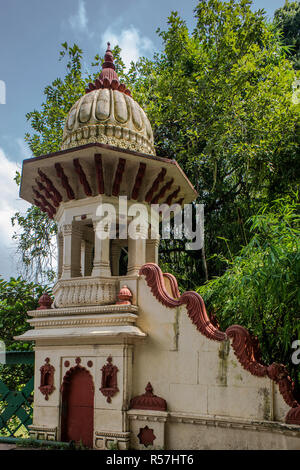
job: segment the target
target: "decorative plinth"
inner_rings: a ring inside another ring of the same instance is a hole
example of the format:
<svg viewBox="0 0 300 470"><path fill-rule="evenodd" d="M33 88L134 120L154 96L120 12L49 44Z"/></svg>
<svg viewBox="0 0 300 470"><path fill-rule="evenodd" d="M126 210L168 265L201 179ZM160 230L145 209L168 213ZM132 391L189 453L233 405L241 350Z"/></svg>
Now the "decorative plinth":
<svg viewBox="0 0 300 470"><path fill-rule="evenodd" d="M130 442L130 432L99 432L95 431L95 448L101 450L128 450Z"/></svg>
<svg viewBox="0 0 300 470"><path fill-rule="evenodd" d="M162 450L165 446L165 426L168 416L168 412L158 411L132 409L127 412L127 415L130 421L130 427L131 431L130 444L131 448L138 450Z"/></svg>
<svg viewBox="0 0 300 470"><path fill-rule="evenodd" d="M42 426L29 425L29 432L30 438L42 440L47 440L56 441L57 439L57 427L51 428L49 428Z"/></svg>

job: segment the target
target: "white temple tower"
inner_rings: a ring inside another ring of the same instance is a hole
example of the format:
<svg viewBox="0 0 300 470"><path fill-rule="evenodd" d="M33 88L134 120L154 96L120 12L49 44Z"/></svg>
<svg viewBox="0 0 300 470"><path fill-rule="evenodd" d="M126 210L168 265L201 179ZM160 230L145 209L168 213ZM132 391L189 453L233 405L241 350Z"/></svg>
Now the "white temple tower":
<svg viewBox="0 0 300 470"><path fill-rule="evenodd" d="M23 161L20 196L39 207L58 223L58 277L53 289L54 301L47 295L42 296L37 310L29 312L31 329L17 339L35 342L35 369L34 414L30 434L36 438L81 442L89 448L148 449L300 449L300 407L294 395L292 382L284 366L277 364L266 365L260 362L258 344L243 326L233 325L224 332L210 320L201 297L195 292L180 293L174 275L162 273L158 265L158 213L152 210L152 205L165 203L167 209L176 202L180 207L196 199L196 192L175 160L156 157L151 126L145 113L133 99L125 85L120 83L114 67L112 54L108 46L101 75L74 105L67 116L61 151ZM138 236L133 237L130 229L138 216Z"/></svg>
<svg viewBox="0 0 300 470"><path fill-rule="evenodd" d="M147 214L151 216L150 203L182 204L192 201L197 194L175 161L155 156L152 129L146 114L134 100L124 84L119 84L109 43L100 77L73 106L66 120L61 151L24 161L20 194L22 198L39 207L58 223L58 278L53 290L54 300L53 305L45 295L40 302L40 309L29 313L31 329L18 339L25 341L35 340L35 376L34 417L31 433L35 437L81 441L87 446L105 447L108 437L118 441L120 448L127 448L129 444L129 422L126 414L132 394L132 367L134 346L148 335L136 324L139 312L137 304L138 270L147 262L158 262L159 233L153 234L154 228L146 220L141 225L141 238L133 239L127 235L128 225L133 218L135 203L142 203ZM110 234L103 235L103 209L109 203L115 211L117 221L110 226ZM123 264L123 274L120 270L120 259L128 262ZM148 235L152 228L152 238L142 237L143 233Z"/></svg>

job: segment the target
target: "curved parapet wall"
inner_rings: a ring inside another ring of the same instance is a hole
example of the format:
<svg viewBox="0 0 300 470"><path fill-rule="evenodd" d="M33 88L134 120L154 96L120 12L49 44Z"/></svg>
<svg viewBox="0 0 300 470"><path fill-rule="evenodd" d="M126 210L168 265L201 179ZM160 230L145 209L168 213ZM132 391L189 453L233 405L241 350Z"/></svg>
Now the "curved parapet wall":
<svg viewBox="0 0 300 470"><path fill-rule="evenodd" d="M154 296L163 304L168 307L173 308L182 305L186 305L189 316L196 327L201 333L209 339L212 339L218 341L222 341L226 339L226 334L220 331L211 323L206 311L204 302L201 296L195 292L186 292L177 299L172 298L168 293L165 287L164 280L164 276L159 266L153 263L147 263L140 268L139 275L145 275L146 281ZM179 292L177 283L173 283L175 279L172 275L172 292Z"/></svg>
<svg viewBox="0 0 300 470"><path fill-rule="evenodd" d="M163 274L159 266L153 263L147 263L141 267L139 274L145 276L146 282L152 293L158 301L167 307L172 308L178 307L182 305L186 305L188 315L200 333L209 339L221 342L229 338L232 340L231 344L235 355L244 369L248 371L251 375L259 377L267 377L276 383L283 398L287 405L293 408L300 406L293 394L294 388L294 384L288 374L286 367L282 364L272 363L270 366L260 363L259 345L256 339L252 337L247 329L239 325L233 325L223 332L213 325L208 316L203 299L200 295L195 292L189 291L180 295L176 279L170 274ZM165 276L170 281L171 285L172 293L176 293L176 298L171 297L167 291L164 281Z"/></svg>

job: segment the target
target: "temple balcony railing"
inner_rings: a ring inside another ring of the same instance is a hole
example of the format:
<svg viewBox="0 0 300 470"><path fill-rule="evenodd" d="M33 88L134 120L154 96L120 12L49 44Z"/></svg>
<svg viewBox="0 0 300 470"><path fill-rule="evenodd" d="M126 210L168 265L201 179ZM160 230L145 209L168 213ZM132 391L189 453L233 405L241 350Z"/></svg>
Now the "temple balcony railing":
<svg viewBox="0 0 300 470"><path fill-rule="evenodd" d="M56 308L93 305L104 305L113 304L116 302L118 293L119 283L118 279L109 278L77 277L75 278L58 280L53 289L54 299L55 297L54 306Z"/></svg>

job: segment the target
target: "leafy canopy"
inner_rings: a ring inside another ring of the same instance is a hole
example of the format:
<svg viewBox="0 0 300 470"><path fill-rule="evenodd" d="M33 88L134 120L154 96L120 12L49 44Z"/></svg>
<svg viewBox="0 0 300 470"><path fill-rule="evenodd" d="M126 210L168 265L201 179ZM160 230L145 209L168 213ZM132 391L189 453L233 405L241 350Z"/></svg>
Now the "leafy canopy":
<svg viewBox="0 0 300 470"><path fill-rule="evenodd" d="M292 342L300 337L300 206L297 194L293 197L280 198L271 205L263 207L256 216L249 218L251 238L248 244L232 259L225 260L228 267L224 275L211 281L197 290L203 295L210 311L215 313L222 328L225 329L235 323L244 326L260 340L264 360L269 364L273 361L286 364L291 372L294 379L298 380L298 366L292 364L290 359Z"/></svg>
<svg viewBox="0 0 300 470"><path fill-rule="evenodd" d="M283 43L287 46L290 55L294 64L295 69L300 70L300 3L297 1L290 2L286 0L284 6L276 10L274 16L274 20L277 27L281 30Z"/></svg>

